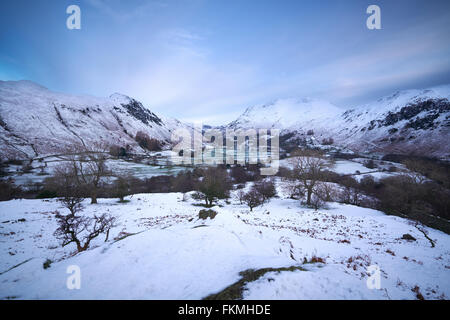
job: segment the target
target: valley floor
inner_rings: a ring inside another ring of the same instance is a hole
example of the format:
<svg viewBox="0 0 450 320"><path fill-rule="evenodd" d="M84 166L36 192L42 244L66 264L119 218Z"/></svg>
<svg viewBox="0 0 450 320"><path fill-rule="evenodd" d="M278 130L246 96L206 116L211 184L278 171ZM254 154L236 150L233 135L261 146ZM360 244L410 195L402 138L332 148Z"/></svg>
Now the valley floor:
<svg viewBox="0 0 450 320"><path fill-rule="evenodd" d="M0 203L0 299L201 299L221 291L241 279L240 272L250 269L300 267L287 270L262 273L259 278L243 283L242 299L416 299L422 296L426 299L448 299L450 295L450 235L424 227L435 246L408 220L393 216L388 216L379 211L331 202L329 209L316 211L302 207L298 201L281 197L251 211L233 199L229 205L222 201L214 209L219 213L214 219L198 220L198 212L201 208L191 199L184 201L181 193L164 194L140 194L129 197L130 202L122 204L113 199L100 199L98 205L89 205L87 200L84 214L108 213L117 217L118 226L112 230L108 242L101 234L86 252L75 254L75 246L61 247L53 234L57 226L53 211L65 212L57 200L13 200ZM81 273L81 289L68 290L66 283L69 276L66 268L71 265L79 266ZM369 265L377 265L381 270L381 289L369 289L366 282L369 277L367 269ZM405 233L412 235L417 241L400 240ZM53 261L48 269L43 269L43 263L48 259Z"/></svg>

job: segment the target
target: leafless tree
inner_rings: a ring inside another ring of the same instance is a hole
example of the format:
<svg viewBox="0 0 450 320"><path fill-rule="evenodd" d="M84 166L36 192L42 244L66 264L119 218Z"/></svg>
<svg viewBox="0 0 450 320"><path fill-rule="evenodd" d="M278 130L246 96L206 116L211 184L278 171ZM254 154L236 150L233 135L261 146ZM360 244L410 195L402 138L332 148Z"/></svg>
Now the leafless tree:
<svg viewBox="0 0 450 320"><path fill-rule="evenodd" d="M214 200L228 198L231 188L231 184L228 178L226 170L216 167L210 167L203 171L203 176L201 181L197 185L197 189L203 197L207 206L211 206Z"/></svg>
<svg viewBox="0 0 450 320"><path fill-rule="evenodd" d="M338 190L336 189L332 183L330 183L319 181L316 185L314 193L322 200L326 202L331 202L336 200L338 194Z"/></svg>
<svg viewBox="0 0 450 320"><path fill-rule="evenodd" d="M61 197L59 200L62 204L65 207L74 215L83 209L82 203L85 197L85 191L82 185L79 184L76 172L75 172L70 164L66 163L55 168L53 177L47 181L48 186L57 192Z"/></svg>
<svg viewBox="0 0 450 320"><path fill-rule="evenodd" d="M264 202L268 201L271 198L277 196L276 189L273 179L266 179L255 182L253 188L261 194Z"/></svg>
<svg viewBox="0 0 450 320"><path fill-rule="evenodd" d="M355 205L360 205L362 198L362 190L360 189L358 181L357 181L352 177L348 176L340 182L343 187L343 189L339 194L339 201L343 203Z"/></svg>
<svg viewBox="0 0 450 320"><path fill-rule="evenodd" d="M262 195L256 189L252 188L249 192L245 194L243 199L250 209L251 212L255 206L256 207L261 205L264 203L264 199Z"/></svg>
<svg viewBox="0 0 450 320"><path fill-rule="evenodd" d="M326 207L326 204L324 200L317 194L313 193L311 197L311 201L310 206L316 210Z"/></svg>
<svg viewBox="0 0 450 320"><path fill-rule="evenodd" d="M76 178L77 184L83 188L87 192L88 192L91 199L91 204L97 204L97 196L102 184L104 178L110 175L110 172L107 167L106 162L108 152L108 148L106 145L98 144L94 144L89 147L82 145L77 145L73 146L69 153L62 159L71 165L72 171Z"/></svg>
<svg viewBox="0 0 450 320"><path fill-rule="evenodd" d="M62 215L56 210L56 216L58 223L58 227L54 234L62 243L63 247L71 243L75 243L77 247L77 251L80 252L85 251L89 246L92 240L101 234L106 233L106 242L108 239L110 229L115 226L115 218L105 214L98 216L91 217L79 216L71 213L66 215Z"/></svg>
<svg viewBox="0 0 450 320"><path fill-rule="evenodd" d="M128 175L119 175L115 181L114 184L114 192L119 199L120 202L125 202L124 198L129 195L131 191L131 187L130 182L132 179L132 177Z"/></svg>
<svg viewBox="0 0 450 320"><path fill-rule="evenodd" d="M293 169L289 178L294 185L292 190L302 190L306 195L306 204L311 206L311 198L315 190L316 185L323 175L323 171L331 165L324 157L323 153L315 150L302 150L294 153L292 158L290 160Z"/></svg>

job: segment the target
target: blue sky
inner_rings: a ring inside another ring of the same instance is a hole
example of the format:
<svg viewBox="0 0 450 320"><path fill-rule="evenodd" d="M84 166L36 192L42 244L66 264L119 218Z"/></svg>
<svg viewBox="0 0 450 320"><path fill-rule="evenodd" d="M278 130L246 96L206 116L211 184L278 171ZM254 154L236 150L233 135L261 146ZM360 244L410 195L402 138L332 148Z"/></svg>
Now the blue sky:
<svg viewBox="0 0 450 320"><path fill-rule="evenodd" d="M397 90L428 87L450 82L450 1L378 0L289 1L239 0L180 0L176 1L112 0L1 0L0 5L0 80L28 79L39 83L53 90L77 94L108 96L115 92L127 94L141 101L155 112L185 120L199 120L213 124L221 124L232 120L248 106L285 97L310 97L328 100L343 108L353 107ZM81 7L81 30L67 30L66 25L66 7L75 3ZM382 30L368 30L366 26L366 8L372 4L380 5Z"/></svg>

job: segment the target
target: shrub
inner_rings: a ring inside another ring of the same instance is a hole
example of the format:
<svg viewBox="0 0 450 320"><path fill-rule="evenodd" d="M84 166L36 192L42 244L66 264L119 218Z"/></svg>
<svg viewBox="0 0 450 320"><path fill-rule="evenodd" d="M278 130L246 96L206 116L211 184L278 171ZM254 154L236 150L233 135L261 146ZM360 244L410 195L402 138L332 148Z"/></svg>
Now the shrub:
<svg viewBox="0 0 450 320"><path fill-rule="evenodd" d="M40 191L36 197L36 199L37 199L56 198L58 196L56 191L44 189L45 190Z"/></svg>
<svg viewBox="0 0 450 320"><path fill-rule="evenodd" d="M334 144L334 139L330 137L328 138L324 138L322 141L322 145L330 145Z"/></svg>
<svg viewBox="0 0 450 320"><path fill-rule="evenodd" d="M376 166L375 162L371 159L367 161L364 164L365 167L370 169L374 169L378 167Z"/></svg>
<svg viewBox="0 0 450 320"><path fill-rule="evenodd" d="M5 201L13 199L21 196L23 192L20 186L16 186L13 179L10 178L5 180L0 180L0 201Z"/></svg>
<svg viewBox="0 0 450 320"><path fill-rule="evenodd" d="M172 191L185 193L190 191L195 190L196 183L196 179L191 171L187 171L183 172L179 172L172 182Z"/></svg>
<svg viewBox="0 0 450 320"><path fill-rule="evenodd" d="M201 210L200 210L198 215L200 220L201 219L206 220L207 218L214 219L217 214L217 212L211 209L207 210L203 209Z"/></svg>
<svg viewBox="0 0 450 320"><path fill-rule="evenodd" d="M397 171L397 167L393 166L389 166L388 171L389 172L396 172Z"/></svg>
<svg viewBox="0 0 450 320"><path fill-rule="evenodd" d="M121 147L117 145L112 145L111 147L110 145L109 153L111 156L119 158L122 157L127 157L128 155L127 149L123 147Z"/></svg>
<svg viewBox="0 0 450 320"><path fill-rule="evenodd" d="M52 261L50 259L46 259L46 260L43 264L43 268L46 269L50 268Z"/></svg>

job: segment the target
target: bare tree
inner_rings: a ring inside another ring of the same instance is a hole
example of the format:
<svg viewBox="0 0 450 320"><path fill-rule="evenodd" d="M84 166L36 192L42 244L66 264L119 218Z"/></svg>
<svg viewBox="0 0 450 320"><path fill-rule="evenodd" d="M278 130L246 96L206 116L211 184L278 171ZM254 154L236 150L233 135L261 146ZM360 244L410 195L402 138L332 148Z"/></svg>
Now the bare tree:
<svg viewBox="0 0 450 320"><path fill-rule="evenodd" d="M229 192L231 188L231 184L228 178L226 170L220 168L214 167L210 167L203 171L203 179L199 182L197 186L197 190L202 194L204 199L207 206L211 206L213 202L218 199L223 199L229 197Z"/></svg>
<svg viewBox="0 0 450 320"><path fill-rule="evenodd" d="M62 197L58 199L62 204L65 207L74 215L83 209L82 203L85 197L85 191L82 185L79 184L76 172L74 171L72 166L68 163L62 165L55 168L53 177L47 181L50 186L55 191Z"/></svg>
<svg viewBox="0 0 450 320"><path fill-rule="evenodd" d="M356 205L360 205L362 196L362 190L360 189L358 181L353 178L354 177L346 176L341 182L342 187L343 185L343 190L340 192L339 197L340 202L342 202L348 204Z"/></svg>
<svg viewBox="0 0 450 320"><path fill-rule="evenodd" d="M273 180L271 179L266 179L255 182L253 188L261 194L264 202L268 201L271 198L276 196L277 194L275 185Z"/></svg>
<svg viewBox="0 0 450 320"><path fill-rule="evenodd" d="M256 207L261 205L264 203L264 199L262 195L256 189L252 188L249 192L244 195L243 199L244 201L250 209L251 212L255 206Z"/></svg>
<svg viewBox="0 0 450 320"><path fill-rule="evenodd" d="M311 197L311 202L310 206L316 210L326 207L326 204L324 200L317 194L313 193Z"/></svg>
<svg viewBox="0 0 450 320"><path fill-rule="evenodd" d="M325 182L319 181L316 185L314 193L322 200L326 202L329 202L336 201L337 196L338 192L337 190L332 183Z"/></svg>
<svg viewBox="0 0 450 320"><path fill-rule="evenodd" d="M114 183L114 192L117 197L118 197L120 202L125 202L124 198L129 195L131 191L131 187L130 182L132 179L132 177L127 175L119 175L121 176L117 176L117 178Z"/></svg>
<svg viewBox="0 0 450 320"><path fill-rule="evenodd" d="M323 171L331 165L326 160L322 152L311 150L302 150L294 153L290 161L293 167L291 173L290 180L294 181L295 189L301 189L306 195L306 204L311 206L311 198L315 190L316 185L323 175ZM295 180L299 183L295 185Z"/></svg>
<svg viewBox="0 0 450 320"><path fill-rule="evenodd" d="M54 234L62 243L63 247L71 243L75 243L77 247L77 251L80 252L85 251L89 246L91 241L102 233L106 233L106 237L105 241L107 241L109 236L109 232L112 227L114 227L115 218L105 214L98 216L91 217L79 216L71 213L66 215L62 215L56 210L56 216L58 223L58 227Z"/></svg>
<svg viewBox="0 0 450 320"><path fill-rule="evenodd" d="M83 187L84 190L89 193L91 200L91 204L97 204L97 196L100 188L101 188L103 179L111 174L107 167L106 162L108 151L108 147L101 144L93 144L90 148L83 145L77 145L73 146L69 154L62 159L66 161L71 165L74 174L77 180L78 185Z"/></svg>

